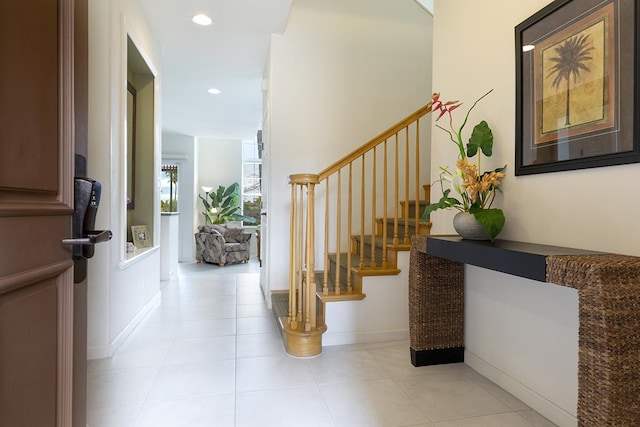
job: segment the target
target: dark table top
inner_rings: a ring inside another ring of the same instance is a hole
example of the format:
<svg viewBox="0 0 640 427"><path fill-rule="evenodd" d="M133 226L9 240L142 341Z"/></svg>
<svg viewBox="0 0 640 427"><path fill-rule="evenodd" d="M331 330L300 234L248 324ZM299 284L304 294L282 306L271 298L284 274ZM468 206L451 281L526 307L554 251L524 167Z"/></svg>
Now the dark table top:
<svg viewBox="0 0 640 427"><path fill-rule="evenodd" d="M497 239L495 242L469 240L463 239L458 236L429 236L427 240L426 249L427 254L454 261L544 282L546 281L546 258L551 255L576 255L595 254L599 252L569 248Z"/></svg>

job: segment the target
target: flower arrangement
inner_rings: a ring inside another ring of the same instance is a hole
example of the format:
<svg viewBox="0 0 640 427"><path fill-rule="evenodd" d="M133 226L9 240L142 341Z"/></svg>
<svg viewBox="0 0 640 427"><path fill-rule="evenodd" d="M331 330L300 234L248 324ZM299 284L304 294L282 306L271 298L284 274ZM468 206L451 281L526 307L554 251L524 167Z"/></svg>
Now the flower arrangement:
<svg viewBox="0 0 640 427"><path fill-rule="evenodd" d="M458 101L441 102L439 93L434 94L431 103L433 112L440 111L436 121L445 115L449 115L449 129L436 124L436 126L448 133L452 142L458 146L459 154L455 171L451 171L446 167L440 167L440 183L443 194L439 201L426 207L422 216L423 221L427 221L428 214L439 209L452 208L472 214L481 225L492 242L504 227L505 219L502 210L491 207L497 191L501 192L500 181L505 178L504 167L481 173L481 157L483 153L486 157L492 156L493 142L493 134L486 121L482 121L474 127L466 147L463 142L462 134L470 113L481 100L491 93L493 89L477 99L467 112L461 125L457 130L453 124L453 111L463 104ZM444 181L450 182L451 188L444 189ZM470 158L477 156L476 163L471 163ZM455 192L455 197L451 195L452 188Z"/></svg>

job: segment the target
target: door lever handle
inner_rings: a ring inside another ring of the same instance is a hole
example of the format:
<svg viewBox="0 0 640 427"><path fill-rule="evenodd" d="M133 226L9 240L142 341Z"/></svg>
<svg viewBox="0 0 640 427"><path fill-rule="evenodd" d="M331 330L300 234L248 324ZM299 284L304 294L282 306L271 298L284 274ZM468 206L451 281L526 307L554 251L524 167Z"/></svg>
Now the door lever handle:
<svg viewBox="0 0 640 427"><path fill-rule="evenodd" d="M105 242L111 240L112 236L111 230L88 230L84 238L79 238L63 239L62 242L63 245L93 245L97 243Z"/></svg>

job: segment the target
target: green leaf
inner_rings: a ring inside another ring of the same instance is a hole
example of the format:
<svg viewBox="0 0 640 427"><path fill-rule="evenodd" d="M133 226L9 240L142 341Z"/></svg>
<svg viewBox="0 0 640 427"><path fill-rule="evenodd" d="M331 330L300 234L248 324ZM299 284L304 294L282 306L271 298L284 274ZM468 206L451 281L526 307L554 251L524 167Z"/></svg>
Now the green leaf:
<svg viewBox="0 0 640 427"><path fill-rule="evenodd" d="M224 194L226 190L227 189L223 186L221 184L215 192L215 197L218 202L218 204L222 202L224 199L225 198Z"/></svg>
<svg viewBox="0 0 640 427"><path fill-rule="evenodd" d="M233 195L239 194L239 183L236 182L229 186L224 192L224 196L225 198L229 197Z"/></svg>
<svg viewBox="0 0 640 427"><path fill-rule="evenodd" d="M507 165L504 166L500 168L497 168L493 171L498 172L502 172L506 169Z"/></svg>
<svg viewBox="0 0 640 427"><path fill-rule="evenodd" d="M451 190L449 188L443 192L442 198L436 203L433 203L425 207L421 219L423 221L427 221L430 214L435 211L441 209L445 209L451 207L458 206L461 204L459 200L448 196Z"/></svg>
<svg viewBox="0 0 640 427"><path fill-rule="evenodd" d="M227 198L223 200L220 204L220 209L225 209L231 206L233 206L234 202L234 199L232 198L227 197Z"/></svg>
<svg viewBox="0 0 640 427"><path fill-rule="evenodd" d="M217 192L211 192L210 194L209 192L209 197L211 200L211 205L214 206L218 206L220 200L217 194Z"/></svg>
<svg viewBox="0 0 640 427"><path fill-rule="evenodd" d="M472 134L467 145L467 156L472 157L476 155L479 148L485 156L490 157L492 154L493 138L493 134L486 121L482 120L479 124L474 127Z"/></svg>
<svg viewBox="0 0 640 427"><path fill-rule="evenodd" d="M237 214L234 214L230 216L230 220L233 221L242 221L248 223L252 223L252 224L257 222L255 218Z"/></svg>
<svg viewBox="0 0 640 427"><path fill-rule="evenodd" d="M206 210L209 211L211 206L210 205L206 199L200 195L199 196Z"/></svg>
<svg viewBox="0 0 640 427"><path fill-rule="evenodd" d="M219 216L225 218L230 216L235 213L238 209L239 208L231 206L229 207L225 207L220 209L219 212Z"/></svg>
<svg viewBox="0 0 640 427"><path fill-rule="evenodd" d="M476 219L480 223L487 234L493 242L504 226L505 222L505 218L502 210L494 208L490 209L471 208L469 211Z"/></svg>

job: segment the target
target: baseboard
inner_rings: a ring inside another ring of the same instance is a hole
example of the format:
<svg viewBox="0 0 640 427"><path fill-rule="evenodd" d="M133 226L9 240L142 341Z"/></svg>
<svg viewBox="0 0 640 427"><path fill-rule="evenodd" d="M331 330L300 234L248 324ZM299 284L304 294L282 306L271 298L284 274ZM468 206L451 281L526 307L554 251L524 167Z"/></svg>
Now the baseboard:
<svg viewBox="0 0 640 427"><path fill-rule="evenodd" d="M109 345L103 346L89 346L87 350L87 359L90 360L106 358L111 357L134 329L155 306L160 303L161 297L161 293L159 290L154 297L146 304L121 332Z"/></svg>
<svg viewBox="0 0 640 427"><path fill-rule="evenodd" d="M411 359L412 365L416 367L464 362L464 347L455 347L453 348L425 350L416 350L410 348Z"/></svg>
<svg viewBox="0 0 640 427"><path fill-rule="evenodd" d="M110 346L106 345L104 346L89 346L87 349L87 360L103 359L109 357L109 352Z"/></svg>
<svg viewBox="0 0 640 427"><path fill-rule="evenodd" d="M577 418L528 387L469 351L465 351L464 359L465 363L479 373L507 391L540 414L559 426L560 427L577 427Z"/></svg>
<svg viewBox="0 0 640 427"><path fill-rule="evenodd" d="M339 333L331 333L328 331L322 336L322 345L325 346L341 345L362 343L375 342L400 341L409 339L409 333L408 329L403 329L399 330L369 331L359 331Z"/></svg>

